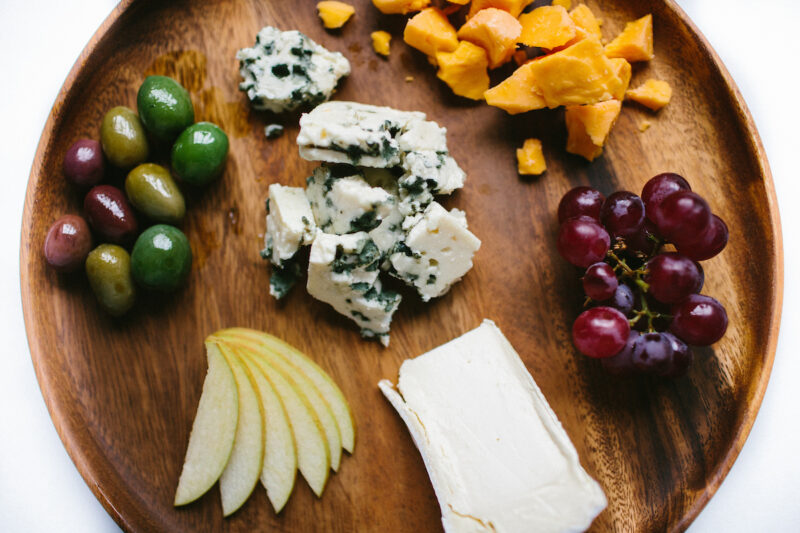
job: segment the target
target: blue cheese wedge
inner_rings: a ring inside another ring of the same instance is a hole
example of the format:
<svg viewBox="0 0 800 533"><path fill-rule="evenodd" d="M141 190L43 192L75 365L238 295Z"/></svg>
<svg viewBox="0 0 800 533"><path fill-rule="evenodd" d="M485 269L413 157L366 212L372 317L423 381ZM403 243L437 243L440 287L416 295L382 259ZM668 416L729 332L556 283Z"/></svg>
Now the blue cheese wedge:
<svg viewBox="0 0 800 533"><path fill-rule="evenodd" d="M401 300L401 296L396 292L384 289L378 277L381 257L381 253L365 232L360 232L344 235L337 235L319 232L311 247L308 272L307 290L311 296L329 304L338 312L354 321L360 327L362 336L379 340L384 346L388 346L391 319Z"/></svg>
<svg viewBox="0 0 800 533"><path fill-rule="evenodd" d="M396 252L389 257L391 265L390 273L416 288L423 301L445 294L451 286L472 268L472 257L481 245L481 241L467 229L466 219L463 212L455 209L449 212L436 202L432 202L426 209L422 215L407 220L411 223L404 241L396 246Z"/></svg>
<svg viewBox="0 0 800 533"><path fill-rule="evenodd" d="M391 212L397 199L383 188L370 186L362 172L353 167L333 167L324 165L315 169L312 176L308 178L306 191L317 225L322 231L341 235L361 231L370 231L378 227Z"/></svg>
<svg viewBox="0 0 800 533"><path fill-rule="evenodd" d="M292 260L301 246L312 243L317 230L315 220L303 188L283 186L279 184L270 184L267 205L265 247L261 254L274 265L270 283L270 294L279 299L286 295L298 278L301 270Z"/></svg>
<svg viewBox="0 0 800 533"><path fill-rule="evenodd" d="M602 489L581 466L577 452L553 411L512 346L493 322L485 320L482 325L458 338L401 365L396 390L387 379L377 385L404 421L423 459L441 508L443 526L446 533L478 532L505 533L521 532L556 533L585 531L608 503Z"/></svg>
<svg viewBox="0 0 800 533"><path fill-rule="evenodd" d="M246 92L254 108L278 113L293 110L303 106L314 106L328 100L333 93L340 79L350 74L350 63L341 53L329 51L297 30L281 31L268 25L258 32L255 46L238 50L236 57L240 63L240 73L243 80L240 84L240 89Z"/></svg>

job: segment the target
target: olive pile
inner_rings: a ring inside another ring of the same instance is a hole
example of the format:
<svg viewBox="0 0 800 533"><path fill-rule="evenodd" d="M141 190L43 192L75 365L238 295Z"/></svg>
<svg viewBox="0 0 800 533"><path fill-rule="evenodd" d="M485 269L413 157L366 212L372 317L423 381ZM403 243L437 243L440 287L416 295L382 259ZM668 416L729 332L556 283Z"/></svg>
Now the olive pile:
<svg viewBox="0 0 800 533"><path fill-rule="evenodd" d="M194 109L188 92L176 81L166 76L148 76L139 89L137 99L138 114L124 106L114 107L105 114L100 130L100 141L80 138L66 151L63 164L64 176L79 188L89 188L83 206L85 218L74 215L64 215L49 228L44 245L45 260L52 268L64 272L74 271L84 266L91 287L102 308L112 315L121 316L133 306L136 296L135 284L146 289L167 292L177 289L186 279L191 268L192 252L186 235L176 227L183 219L186 209L184 197L172 174L184 183L195 186L208 185L222 174L227 157L229 145L227 136L218 126L209 122L194 123ZM124 191L110 184L100 184L106 176L106 163L128 172L124 182ZM151 145L169 147L171 172L164 166L147 161L151 156ZM153 224L140 233L139 216ZM92 234L103 243L92 250Z"/></svg>

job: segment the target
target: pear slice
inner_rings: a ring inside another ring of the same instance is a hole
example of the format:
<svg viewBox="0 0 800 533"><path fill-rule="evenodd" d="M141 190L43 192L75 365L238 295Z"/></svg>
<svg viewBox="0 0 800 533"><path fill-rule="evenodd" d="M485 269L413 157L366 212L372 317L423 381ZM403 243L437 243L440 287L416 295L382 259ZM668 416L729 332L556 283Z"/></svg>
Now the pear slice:
<svg viewBox="0 0 800 533"><path fill-rule="evenodd" d="M288 500L293 489L296 477L297 465L297 453L291 424L283 404L272 385L261 370L249 358L241 356L240 359L247 369L255 383L261 399L266 430L265 441L265 455L260 479L265 488L269 499L276 513L280 512Z"/></svg>
<svg viewBox="0 0 800 533"><path fill-rule="evenodd" d="M356 433L354 420L349 406L342 392L329 375L306 355L287 343L269 334L248 328L230 328L216 333L215 335L227 338L233 337L251 340L257 342L267 349L285 360L310 379L328 403L339 428L343 448L351 454L354 449Z"/></svg>
<svg viewBox="0 0 800 533"><path fill-rule="evenodd" d="M220 343L219 348L232 371L238 389L239 416L232 450L226 466L219 479L223 516L229 516L243 505L255 488L262 470L264 454L264 422L261 399L246 369L233 349L224 343Z"/></svg>
<svg viewBox="0 0 800 533"><path fill-rule="evenodd" d="M245 357L261 371L269 381L282 401L290 420L296 446L298 467L301 473L317 496L321 496L329 476L330 466L330 449L320 422L304 393L291 385L285 374L270 364L264 359L247 350L240 350L240 354Z"/></svg>
<svg viewBox="0 0 800 533"><path fill-rule="evenodd" d="M206 342L208 369L189 439L185 460L179 480L174 501L175 506L185 505L197 499L210 489L219 478L228 462L233 447L239 412L238 393L235 378L217 344Z"/></svg>
<svg viewBox="0 0 800 533"><path fill-rule="evenodd" d="M341 459L342 442L338 425L328 402L309 378L295 366L285 359L267 349L259 342L248 338L231 336L227 337L223 336L218 338L249 351L257 356L262 357L272 366L281 371L293 387L303 392L320 421L326 437L331 453L331 467L334 471L338 471Z"/></svg>

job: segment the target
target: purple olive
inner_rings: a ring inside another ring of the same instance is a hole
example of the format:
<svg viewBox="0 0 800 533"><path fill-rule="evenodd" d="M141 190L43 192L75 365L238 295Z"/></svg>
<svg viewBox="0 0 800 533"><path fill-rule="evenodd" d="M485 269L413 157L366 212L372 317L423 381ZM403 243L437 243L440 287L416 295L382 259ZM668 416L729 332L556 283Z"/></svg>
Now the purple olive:
<svg viewBox="0 0 800 533"><path fill-rule="evenodd" d="M82 266L92 246L91 232L84 219L75 215L64 215L55 222L50 228L45 239L44 248L45 259L50 266L56 270L64 272L73 271Z"/></svg>
<svg viewBox="0 0 800 533"><path fill-rule="evenodd" d="M63 163L63 168L65 176L76 185L89 187L97 184L102 180L105 166L103 156L102 147L98 141L89 139L80 139L73 144L66 152Z"/></svg>
<svg viewBox="0 0 800 533"><path fill-rule="evenodd" d="M84 210L91 226L98 234L110 241L118 243L130 241L137 233L138 225L134 213L123 192L118 188L108 185L101 185L93 188L87 193L84 202Z"/></svg>

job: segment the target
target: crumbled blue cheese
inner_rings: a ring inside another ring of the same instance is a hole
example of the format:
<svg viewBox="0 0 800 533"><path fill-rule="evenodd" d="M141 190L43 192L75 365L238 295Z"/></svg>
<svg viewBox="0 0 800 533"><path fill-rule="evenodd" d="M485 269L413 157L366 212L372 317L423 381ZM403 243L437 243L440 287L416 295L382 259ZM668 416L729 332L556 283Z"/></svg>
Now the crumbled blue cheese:
<svg viewBox="0 0 800 533"><path fill-rule="evenodd" d="M311 244L316 233L316 224L310 205L303 188L283 186L279 184L271 184L268 189L269 195L267 207L265 246L266 254L273 265L281 266L295 255L301 245Z"/></svg>
<svg viewBox="0 0 800 533"><path fill-rule="evenodd" d="M281 31L268 25L257 34L255 47L240 49L235 56L240 62L240 73L243 79L239 88L246 92L254 108L278 113L296 109L301 106L314 106L329 99L340 79L350 74L350 63L341 53L329 51L297 30Z"/></svg>
<svg viewBox="0 0 800 533"><path fill-rule="evenodd" d="M388 345L391 319L401 300L401 296L396 292L384 289L378 277L381 253L365 232L360 232L344 235L337 235L319 232L312 243L309 262L307 289L311 296L329 304L338 312L354 321L361 329L362 336L369 338L377 338L384 346Z"/></svg>
<svg viewBox="0 0 800 533"><path fill-rule="evenodd" d="M363 173L354 167L330 166L324 165L317 168L307 182L306 194L308 198L318 226L325 233L343 234L361 231L370 231L378 227L391 212L396 201L394 196L381 187L372 187L366 180Z"/></svg>
<svg viewBox="0 0 800 533"><path fill-rule="evenodd" d="M432 202L425 210L422 216L416 217L403 242L396 246L397 251L390 256L391 268L390 273L416 288L423 301L445 294L453 284L472 268L472 257L481 245L480 240L467 229L466 219L462 212L455 209L449 212L436 202Z"/></svg>

